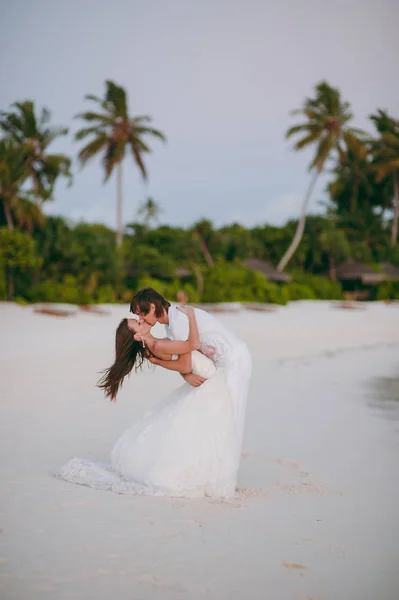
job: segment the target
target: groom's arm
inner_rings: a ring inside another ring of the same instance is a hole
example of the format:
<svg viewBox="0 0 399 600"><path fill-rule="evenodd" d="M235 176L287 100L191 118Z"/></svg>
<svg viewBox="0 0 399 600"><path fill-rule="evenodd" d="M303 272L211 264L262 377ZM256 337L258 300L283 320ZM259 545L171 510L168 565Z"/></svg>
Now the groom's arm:
<svg viewBox="0 0 399 600"><path fill-rule="evenodd" d="M178 311L178 315L174 322L171 332L174 340L187 340L189 333L189 321L187 316L183 313ZM187 383L189 383L193 387L198 387L207 380L199 375L194 374L190 372L186 374L180 373Z"/></svg>

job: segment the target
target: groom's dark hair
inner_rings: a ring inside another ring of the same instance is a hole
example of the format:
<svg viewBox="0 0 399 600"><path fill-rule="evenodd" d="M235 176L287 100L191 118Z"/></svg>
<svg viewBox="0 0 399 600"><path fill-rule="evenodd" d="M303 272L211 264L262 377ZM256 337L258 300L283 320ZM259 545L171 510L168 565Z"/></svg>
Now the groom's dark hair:
<svg viewBox="0 0 399 600"><path fill-rule="evenodd" d="M131 300L130 307L130 311L135 314L138 312L148 314L151 308L150 304L154 304L155 308L155 315L160 318L166 310L167 312L171 305L163 296L151 287L146 287L138 291Z"/></svg>

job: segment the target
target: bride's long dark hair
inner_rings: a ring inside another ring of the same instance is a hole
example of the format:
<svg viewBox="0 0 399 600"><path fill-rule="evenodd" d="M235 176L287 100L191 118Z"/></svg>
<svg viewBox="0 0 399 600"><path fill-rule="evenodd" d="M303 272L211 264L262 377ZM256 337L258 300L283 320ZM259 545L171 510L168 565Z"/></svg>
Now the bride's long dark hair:
<svg viewBox="0 0 399 600"><path fill-rule="evenodd" d="M135 340L132 332L128 326L128 319L124 318L120 323L116 331L115 340L115 360L112 366L103 371L103 375L97 384L98 387L104 390L105 396L111 400L115 400L117 394L123 383L125 377L129 376L134 366L136 370L142 366L144 360L147 356L147 352L140 341Z"/></svg>

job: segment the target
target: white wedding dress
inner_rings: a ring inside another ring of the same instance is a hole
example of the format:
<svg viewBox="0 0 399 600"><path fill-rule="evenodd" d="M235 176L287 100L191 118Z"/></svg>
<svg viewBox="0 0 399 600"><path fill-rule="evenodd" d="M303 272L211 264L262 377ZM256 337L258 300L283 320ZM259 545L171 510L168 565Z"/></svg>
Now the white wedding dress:
<svg viewBox="0 0 399 600"><path fill-rule="evenodd" d="M241 434L243 423L237 428L237 413L232 392L237 394L242 385L245 396L250 370L250 364L246 365L241 361L227 361L217 360L218 354L226 352L219 346L225 342L216 333L210 340L216 356L214 362L198 351L192 352L192 371L206 378L207 382L196 388L184 384L168 397L159 402L153 410L123 433L112 450L110 463L101 463L75 457L68 462L56 475L67 481L88 486L97 489L108 489L118 493L194 498L208 496L222 498L234 497L241 451ZM242 410L240 418L245 414Z"/></svg>

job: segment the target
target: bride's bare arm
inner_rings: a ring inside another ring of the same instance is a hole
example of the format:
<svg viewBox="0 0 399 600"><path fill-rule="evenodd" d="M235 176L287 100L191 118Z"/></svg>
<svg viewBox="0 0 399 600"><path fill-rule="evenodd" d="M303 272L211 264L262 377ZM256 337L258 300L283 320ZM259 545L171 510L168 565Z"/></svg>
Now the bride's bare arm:
<svg viewBox="0 0 399 600"><path fill-rule="evenodd" d="M150 362L156 365L158 365L169 370L176 371L184 375L191 373L192 365L191 352L180 355L176 360L163 360L155 356L149 358Z"/></svg>
<svg viewBox="0 0 399 600"><path fill-rule="evenodd" d="M203 384L206 380L204 377L191 373L192 365L192 353L187 353L180 356L175 360L163 360L153 356L149 358L152 363L163 367L170 370L179 372L188 384L189 383L193 387L198 387Z"/></svg>
<svg viewBox="0 0 399 600"><path fill-rule="evenodd" d="M156 354L154 353L155 347L155 345L154 345L152 350L150 350L152 357L157 358L162 360L167 361L173 360L173 355L169 353L164 352L160 352L159 349L157 350ZM149 359L150 361L150 356Z"/></svg>
<svg viewBox="0 0 399 600"><path fill-rule="evenodd" d="M189 333L187 341L162 339L156 340L152 349L153 354L157 355L164 354L184 354L200 348L200 341L196 318L195 316L194 309L190 307L178 307L178 310L186 314L189 320Z"/></svg>
<svg viewBox="0 0 399 600"><path fill-rule="evenodd" d="M191 353L187 353L180 356L175 360L164 361L154 356L149 359L152 363L163 367L167 369L179 372L188 384L189 383L193 387L198 387L203 384L206 380L204 377L191 373L192 365L191 357Z"/></svg>

